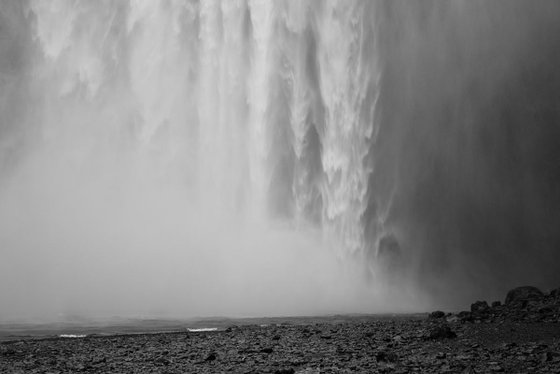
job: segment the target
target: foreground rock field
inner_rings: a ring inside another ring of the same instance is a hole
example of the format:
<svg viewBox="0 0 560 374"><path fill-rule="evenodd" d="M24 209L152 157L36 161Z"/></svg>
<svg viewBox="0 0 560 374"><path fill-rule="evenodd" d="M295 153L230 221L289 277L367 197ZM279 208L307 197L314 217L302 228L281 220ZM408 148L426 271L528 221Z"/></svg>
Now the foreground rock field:
<svg viewBox="0 0 560 374"><path fill-rule="evenodd" d="M522 296L508 300L508 304L491 306L483 302L474 303L469 311L453 314L435 312L427 316L383 318L371 316L343 317L316 323L284 323L280 324L232 326L219 331L166 333L17 340L0 343L0 373L218 373L222 372L243 373L406 373L410 372L431 373L560 373L560 310L559 295L554 291L548 294L527 294L520 291Z"/></svg>

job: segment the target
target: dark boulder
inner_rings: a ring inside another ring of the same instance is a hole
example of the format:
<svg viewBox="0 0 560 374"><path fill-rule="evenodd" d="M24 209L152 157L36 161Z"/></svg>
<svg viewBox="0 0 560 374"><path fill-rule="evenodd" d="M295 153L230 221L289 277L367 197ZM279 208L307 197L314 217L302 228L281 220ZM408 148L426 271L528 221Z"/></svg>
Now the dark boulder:
<svg viewBox="0 0 560 374"><path fill-rule="evenodd" d="M462 311L457 314L458 319L462 322L471 322L473 321L473 317L471 312L467 311Z"/></svg>
<svg viewBox="0 0 560 374"><path fill-rule="evenodd" d="M471 304L471 312L477 314L485 313L489 310L489 306L487 302L485 301L476 301L475 303Z"/></svg>
<svg viewBox="0 0 560 374"><path fill-rule="evenodd" d="M227 333L234 332L238 332L240 329L240 327L236 325L230 325L232 326L228 326L225 330L225 332L229 332Z"/></svg>
<svg viewBox="0 0 560 374"><path fill-rule="evenodd" d="M505 301L505 304L508 305L515 303L522 302L529 300L535 300L543 298L544 294L537 288L532 286L524 286L522 287L518 287L509 291L507 294Z"/></svg>
<svg viewBox="0 0 560 374"><path fill-rule="evenodd" d="M211 352L205 359L205 361L213 361L217 359L217 354L215 352Z"/></svg>
<svg viewBox="0 0 560 374"><path fill-rule="evenodd" d="M432 327L429 331L427 338L427 339L431 340L448 339L454 338L457 336L455 332L451 330L451 328L446 324L440 324L442 325L437 325Z"/></svg>
<svg viewBox="0 0 560 374"><path fill-rule="evenodd" d="M440 319L445 317L445 313L442 311L437 310L439 311L435 311L431 313L430 313L428 318L431 319Z"/></svg>
<svg viewBox="0 0 560 374"><path fill-rule="evenodd" d="M294 374L295 372L296 371L292 368L281 368L283 369L278 369L273 373L278 374Z"/></svg>
<svg viewBox="0 0 560 374"><path fill-rule="evenodd" d="M388 362L393 363L397 361L398 357L396 353L390 351L384 350L386 351L381 351L376 354L376 358L377 362Z"/></svg>

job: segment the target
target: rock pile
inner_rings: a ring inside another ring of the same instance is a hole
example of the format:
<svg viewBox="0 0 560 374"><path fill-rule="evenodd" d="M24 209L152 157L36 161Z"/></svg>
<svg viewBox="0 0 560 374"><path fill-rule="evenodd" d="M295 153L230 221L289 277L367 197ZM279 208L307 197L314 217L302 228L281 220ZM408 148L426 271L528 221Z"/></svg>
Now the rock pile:
<svg viewBox="0 0 560 374"><path fill-rule="evenodd" d="M560 322L560 288L545 294L536 287L528 286L523 286L511 290L507 293L504 304L498 301L493 302L490 306L486 301L477 301L471 305L471 311L463 311L451 317L462 322L470 322L474 323L487 322L494 322L498 323L506 321L522 322Z"/></svg>

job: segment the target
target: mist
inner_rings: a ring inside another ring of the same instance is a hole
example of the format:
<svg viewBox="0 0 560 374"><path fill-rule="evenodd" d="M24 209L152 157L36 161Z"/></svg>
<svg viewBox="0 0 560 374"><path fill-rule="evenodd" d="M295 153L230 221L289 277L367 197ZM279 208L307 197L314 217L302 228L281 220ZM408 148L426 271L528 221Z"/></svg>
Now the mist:
<svg viewBox="0 0 560 374"><path fill-rule="evenodd" d="M426 1L415 3L404 1L20 1L2 2L0 9L0 320L52 321L80 317L161 317L318 315L340 313L418 312L438 307L462 309L475 298L501 299L508 289L527 282L546 289L558 286L559 213L560 63L560 6L554 1Z"/></svg>

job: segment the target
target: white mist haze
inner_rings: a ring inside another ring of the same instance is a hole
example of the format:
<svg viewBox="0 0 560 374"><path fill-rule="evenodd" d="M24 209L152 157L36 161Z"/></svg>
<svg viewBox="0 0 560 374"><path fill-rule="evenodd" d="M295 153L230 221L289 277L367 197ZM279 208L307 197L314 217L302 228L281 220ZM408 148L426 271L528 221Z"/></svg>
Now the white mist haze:
<svg viewBox="0 0 560 374"><path fill-rule="evenodd" d="M8 72L23 94L6 105L14 105L14 114L7 112L2 135L5 147L0 189L0 287L2 320L56 320L71 316L104 317L110 316L161 317L292 315L350 312L404 311L421 308L416 296L401 292L388 301L384 285L372 283L366 267L360 260L364 243L359 228L368 173L361 163L372 133L374 105L361 114L361 106L375 96L375 63L359 66L360 59L374 60L373 54L360 55L357 47L368 40L346 21L359 15L365 5L283 3L252 1L162 1L59 1L8 2L2 6L6 20L18 16L20 22L9 23L10 53L25 62ZM320 42L311 37L321 27L326 38ZM329 94L326 111L317 89ZM321 70L316 60L324 59Z"/></svg>
<svg viewBox="0 0 560 374"><path fill-rule="evenodd" d="M141 168L132 161L118 165L94 161L90 164L72 165L64 151L44 150L18 172L4 187L0 203L3 253L1 266L2 316L8 319L52 320L73 316L108 317L112 316L163 317L290 315L399 310L403 305L381 303L381 290L368 286L359 263L337 257L318 231L262 221L205 207L186 197L184 187L152 178L156 171Z"/></svg>

